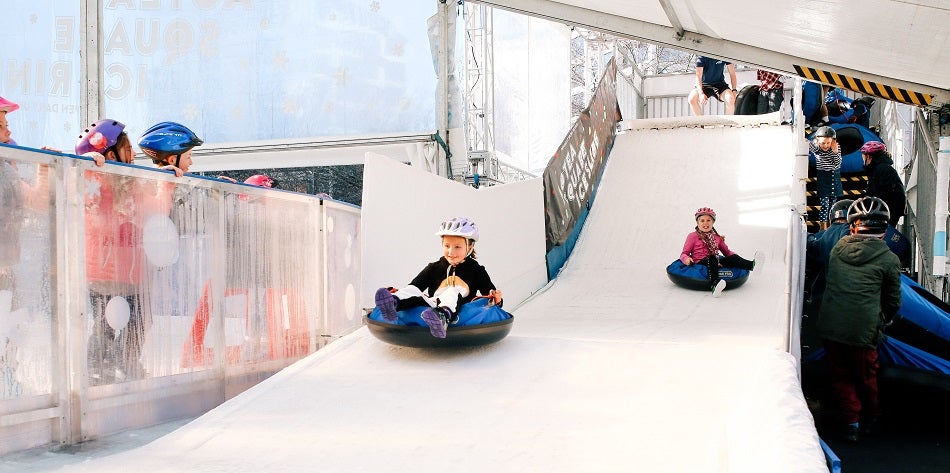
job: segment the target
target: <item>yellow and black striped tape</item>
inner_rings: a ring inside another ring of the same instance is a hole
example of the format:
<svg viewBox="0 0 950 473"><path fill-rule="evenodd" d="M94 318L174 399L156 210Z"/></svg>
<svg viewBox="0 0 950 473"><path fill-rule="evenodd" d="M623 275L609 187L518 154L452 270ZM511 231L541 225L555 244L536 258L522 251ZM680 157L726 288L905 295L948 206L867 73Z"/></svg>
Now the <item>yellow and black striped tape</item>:
<svg viewBox="0 0 950 473"><path fill-rule="evenodd" d="M818 69L794 65L796 72L805 79L833 85L857 92L917 106L928 106L933 99L932 95L915 92L899 88L876 83Z"/></svg>
<svg viewBox="0 0 950 473"><path fill-rule="evenodd" d="M860 176L841 177L841 182L845 183L848 182L867 182L867 177L863 175ZM817 177L807 177L805 180L806 183L810 183L817 182Z"/></svg>
<svg viewBox="0 0 950 473"><path fill-rule="evenodd" d="M865 194L865 190L855 190L843 189L842 192L844 196L861 196ZM818 197L818 192L816 191L806 191L806 197Z"/></svg>

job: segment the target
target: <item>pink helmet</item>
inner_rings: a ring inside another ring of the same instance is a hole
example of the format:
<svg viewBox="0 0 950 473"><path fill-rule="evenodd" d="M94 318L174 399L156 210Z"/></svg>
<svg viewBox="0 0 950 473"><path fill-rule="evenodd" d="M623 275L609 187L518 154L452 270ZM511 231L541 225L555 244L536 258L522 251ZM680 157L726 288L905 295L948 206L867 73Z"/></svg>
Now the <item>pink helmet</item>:
<svg viewBox="0 0 950 473"><path fill-rule="evenodd" d="M696 212L694 216L697 220L700 216L705 215L710 216L715 222L716 218L716 212L712 208L706 207L700 207Z"/></svg>
<svg viewBox="0 0 950 473"><path fill-rule="evenodd" d="M474 222L464 217L458 217L442 222L439 230L435 234L438 236L460 236L473 241L477 241L479 236L478 230Z"/></svg>
<svg viewBox="0 0 950 473"><path fill-rule="evenodd" d="M244 181L243 183L257 186L271 188L276 187L276 183L273 179L266 175L259 174L251 176Z"/></svg>
<svg viewBox="0 0 950 473"><path fill-rule="evenodd" d="M19 105L0 96L0 112L5 112L9 113L19 109Z"/></svg>
<svg viewBox="0 0 950 473"><path fill-rule="evenodd" d="M884 143L877 141L868 141L862 146L860 150L862 154L875 154L879 152L886 151L886 147Z"/></svg>
<svg viewBox="0 0 950 473"><path fill-rule="evenodd" d="M116 144L120 135L124 132L125 125L115 120L109 119L102 119L92 124L81 133L75 146L75 152L79 155L93 151L101 153Z"/></svg>

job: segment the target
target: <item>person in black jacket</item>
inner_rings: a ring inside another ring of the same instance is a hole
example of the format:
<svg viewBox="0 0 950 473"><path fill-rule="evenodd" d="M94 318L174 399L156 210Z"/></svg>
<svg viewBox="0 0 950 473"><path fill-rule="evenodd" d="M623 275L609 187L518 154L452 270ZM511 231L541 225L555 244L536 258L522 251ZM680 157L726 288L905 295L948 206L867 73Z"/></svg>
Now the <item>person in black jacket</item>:
<svg viewBox="0 0 950 473"><path fill-rule="evenodd" d="M434 337L445 338L448 325L458 320L458 312L463 304L470 302L480 296L490 297L498 306L502 304L502 294L492 282L485 268L476 261L474 245L480 235L473 221L463 217L457 217L443 222L436 234L442 241L443 256L438 260L429 264L404 288L379 288L375 294L375 303L384 319L393 322L399 317L398 312L414 307L429 306L421 315Z"/></svg>
<svg viewBox="0 0 950 473"><path fill-rule="evenodd" d="M889 225L895 228L900 218L905 214L906 196L904 186L897 172L893 166L893 161L884 144L878 141L869 141L862 146L861 150L864 163L864 168L868 177L868 183L866 192L867 196L880 198L886 203L890 211Z"/></svg>

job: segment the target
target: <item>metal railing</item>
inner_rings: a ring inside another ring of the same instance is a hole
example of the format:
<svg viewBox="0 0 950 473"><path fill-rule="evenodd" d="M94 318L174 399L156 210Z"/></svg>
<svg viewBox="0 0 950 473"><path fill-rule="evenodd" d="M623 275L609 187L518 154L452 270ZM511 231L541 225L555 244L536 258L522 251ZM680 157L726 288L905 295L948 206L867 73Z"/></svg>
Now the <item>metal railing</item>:
<svg viewBox="0 0 950 473"><path fill-rule="evenodd" d="M359 291L360 271L359 248L360 211L353 206L306 195L195 177L176 178L170 173L133 165L108 164L98 168L88 159L0 145L2 232L0 240L0 438L0 455L48 444L73 444L121 431L201 414L362 324L359 309L350 302Z"/></svg>

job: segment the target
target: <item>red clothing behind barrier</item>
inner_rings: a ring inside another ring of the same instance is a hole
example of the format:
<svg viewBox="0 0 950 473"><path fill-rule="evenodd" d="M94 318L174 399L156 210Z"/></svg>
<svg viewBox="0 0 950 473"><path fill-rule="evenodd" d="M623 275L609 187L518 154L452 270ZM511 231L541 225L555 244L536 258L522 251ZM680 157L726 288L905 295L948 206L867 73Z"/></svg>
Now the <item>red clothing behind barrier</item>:
<svg viewBox="0 0 950 473"><path fill-rule="evenodd" d="M142 244L142 228L146 219L153 215L168 215L171 204L171 184L142 181L128 177L103 174L87 171L86 176L85 216L86 278L89 283L114 283L126 286L139 285L144 274L145 256Z"/></svg>

